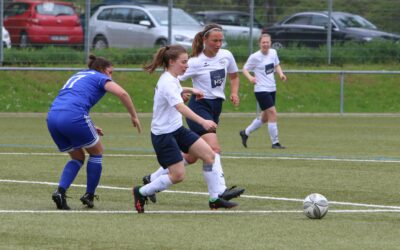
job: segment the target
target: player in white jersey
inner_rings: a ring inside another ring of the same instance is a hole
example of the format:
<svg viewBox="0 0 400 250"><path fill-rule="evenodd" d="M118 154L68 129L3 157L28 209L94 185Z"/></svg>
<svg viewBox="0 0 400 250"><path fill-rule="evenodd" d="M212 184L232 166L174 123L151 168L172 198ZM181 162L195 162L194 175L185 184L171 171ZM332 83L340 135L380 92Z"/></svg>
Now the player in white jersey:
<svg viewBox="0 0 400 250"><path fill-rule="evenodd" d="M274 74L276 72L282 81L286 81L287 79L281 68L279 59L276 50L271 48L271 38L269 34L262 34L259 41L260 50L250 55L243 68L243 73L250 82L250 83L254 84L254 92L259 105L262 111L260 117L256 117L250 125L239 133L241 137L243 146L247 148L247 141L250 134L251 133L261 127L264 123L268 123L268 130L273 149L284 149L285 147L280 144L278 136L277 113L275 106L276 92L276 84ZM254 71L254 76L249 72Z"/></svg>
<svg viewBox="0 0 400 250"><path fill-rule="evenodd" d="M103 136L103 132L101 128L94 126L89 114L91 108L108 92L118 96L122 104L126 107L131 119L133 126L137 127L139 134L141 131L141 126L133 103L128 93L119 85L111 79L113 68L112 63L101 57L89 56L88 70L83 70L73 75L64 85L50 107L47 118L47 123L48 129L54 141L61 152L68 152L71 158L65 166L60 178L57 190L52 194L52 198L58 209L69 210L66 200L66 192L74 180L82 166L85 160L85 151L89 154L89 158L87 162L87 183L86 192L80 199L83 204L92 209L94 204L95 191L99 183L101 175L102 169L103 145L99 136Z"/></svg>
<svg viewBox="0 0 400 250"><path fill-rule="evenodd" d="M207 120L196 114L188 107L184 103L182 97L182 93L191 93L198 101L204 97L203 92L194 88L182 88L178 79L178 75L182 75L186 70L188 66L188 55L186 51L182 46L176 45L172 45L159 49L154 57L153 62L143 68L151 74L158 67L163 66L165 70L158 81L155 90L153 109L153 115L151 125L151 135L152 143L156 153L159 164L164 168L169 170L167 174L161 175L151 181L143 186L135 186L133 189L135 207L138 213L143 213L147 197L153 195L158 192L168 189L172 184L176 184L182 181L185 175L185 168L182 153L180 152L188 153L194 157L199 158L203 161L203 174L208 186L210 198L209 204L211 208L230 208L236 206L236 203L230 202L218 197L218 177L212 170L215 166L215 155L210 146L197 134L183 126L182 115L201 126L206 131L216 131L217 125L213 120Z"/></svg>
<svg viewBox="0 0 400 250"><path fill-rule="evenodd" d="M180 80L192 79L193 87L202 90L204 94L204 98L199 100L194 96L191 97L188 105L195 113L207 120L211 120L218 124L220 115L222 110L222 104L225 99L224 91L226 83L226 78L229 77L231 86L231 93L229 98L234 105L239 105L239 96L238 98L239 83L238 68L231 52L221 48L223 40L223 32L221 26L214 24L209 24L201 31L197 33L193 41L192 48L192 57L188 60L189 67L183 75L179 76ZM207 131L198 124L190 119L186 119L189 128L204 139L211 147L215 153L216 162L212 170L219 176L219 181L218 192L221 199L228 200L240 196L245 190L234 186L230 188L226 186L220 158L220 154L221 150L216 131ZM159 176L168 173L168 169L161 167L158 170L150 175L143 177L143 183L149 183ZM196 162L198 157L188 154L184 154L184 160L186 165ZM149 196L150 199L155 203L155 196Z"/></svg>

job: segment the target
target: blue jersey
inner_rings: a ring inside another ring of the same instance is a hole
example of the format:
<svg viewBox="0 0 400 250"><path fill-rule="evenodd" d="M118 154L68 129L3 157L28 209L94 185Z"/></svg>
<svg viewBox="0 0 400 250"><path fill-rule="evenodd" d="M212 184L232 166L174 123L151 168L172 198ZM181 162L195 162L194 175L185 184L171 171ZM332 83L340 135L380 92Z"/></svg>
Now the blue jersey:
<svg viewBox="0 0 400 250"><path fill-rule="evenodd" d="M50 111L62 111L60 110L83 112L88 114L91 108L103 97L106 92L104 87L107 81L111 81L111 79L106 75L95 70L85 70L77 73L70 78L61 89L58 95L53 102L50 108Z"/></svg>

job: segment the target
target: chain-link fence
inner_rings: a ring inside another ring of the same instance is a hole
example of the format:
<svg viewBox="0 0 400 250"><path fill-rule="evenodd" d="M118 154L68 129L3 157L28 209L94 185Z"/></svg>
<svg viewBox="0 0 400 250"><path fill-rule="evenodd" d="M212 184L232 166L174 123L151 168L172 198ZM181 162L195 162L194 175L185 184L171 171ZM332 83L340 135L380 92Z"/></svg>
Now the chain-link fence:
<svg viewBox="0 0 400 250"><path fill-rule="evenodd" d="M262 31L272 34L273 46L280 49L280 57L285 61L303 64L308 62L313 63L388 63L400 61L400 51L399 38L400 5L397 0L384 0L380 1L364 0L217 0L209 1L189 0L86 0L66 1L62 4L47 2L34 5L30 2L5 0L1 0L0 9L0 26L3 22L6 30L0 29L4 45L0 49L0 63L4 65L35 64L81 64L89 53L103 55L120 64L140 64L152 57L156 48L170 42L179 43L190 49L191 40L196 32L200 30L202 25L212 22L220 23L224 30L228 49L232 51L239 62L243 62L251 52L258 49L257 39ZM153 4L167 6L163 8L155 8ZM118 5L111 9L111 4L123 4L130 5ZM151 3L153 7L144 4Z"/></svg>

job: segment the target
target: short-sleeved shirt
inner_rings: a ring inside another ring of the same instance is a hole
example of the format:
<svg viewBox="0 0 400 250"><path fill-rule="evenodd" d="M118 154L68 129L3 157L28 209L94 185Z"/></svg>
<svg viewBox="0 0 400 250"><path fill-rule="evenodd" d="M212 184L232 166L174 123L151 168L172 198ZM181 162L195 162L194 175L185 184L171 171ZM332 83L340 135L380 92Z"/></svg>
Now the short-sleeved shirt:
<svg viewBox="0 0 400 250"><path fill-rule="evenodd" d="M69 111L82 113L88 114L90 110L104 95L107 92L104 87L107 81L113 81L108 76L95 70L85 70L79 72L75 74L70 78L68 80L60 90L58 95L53 102L50 108L50 111Z"/></svg>
<svg viewBox="0 0 400 250"><path fill-rule="evenodd" d="M276 91L276 82L274 77L275 67L280 64L279 58L275 49L269 49L265 56L260 50L250 55L243 68L254 72L256 80L256 84L254 86L254 92L264 92L262 91L272 92Z"/></svg>
<svg viewBox="0 0 400 250"><path fill-rule="evenodd" d="M157 85L155 89L153 109L153 113L151 127L151 132L156 135L159 135L173 132L183 126L182 116L179 112L175 107L176 104L183 103L182 95L181 97L182 89L179 80L168 72L164 72L158 80Z"/></svg>
<svg viewBox="0 0 400 250"><path fill-rule="evenodd" d="M226 82L227 74L232 73L238 72L238 68L235 60L231 52L224 49L220 49L216 55L211 58L201 53L196 57L190 58L188 62L189 67L183 75L178 77L181 80L185 80L189 78L192 78L193 87L202 90L204 93L204 98L209 99L213 99L220 98L225 99L225 95L224 90Z"/></svg>

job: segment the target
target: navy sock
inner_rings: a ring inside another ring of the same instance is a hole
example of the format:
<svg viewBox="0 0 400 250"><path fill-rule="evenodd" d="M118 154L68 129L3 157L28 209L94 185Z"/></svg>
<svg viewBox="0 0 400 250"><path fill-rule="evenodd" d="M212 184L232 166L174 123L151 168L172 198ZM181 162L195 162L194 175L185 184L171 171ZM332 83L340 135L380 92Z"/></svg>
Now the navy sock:
<svg viewBox="0 0 400 250"><path fill-rule="evenodd" d="M62 189L67 190L70 186L74 180L78 173L83 163L83 161L77 160L70 160L65 166L59 181L59 187L64 188Z"/></svg>
<svg viewBox="0 0 400 250"><path fill-rule="evenodd" d="M99 183L101 175L102 169L102 155L90 155L87 165L87 193L91 194L95 194L95 191Z"/></svg>

